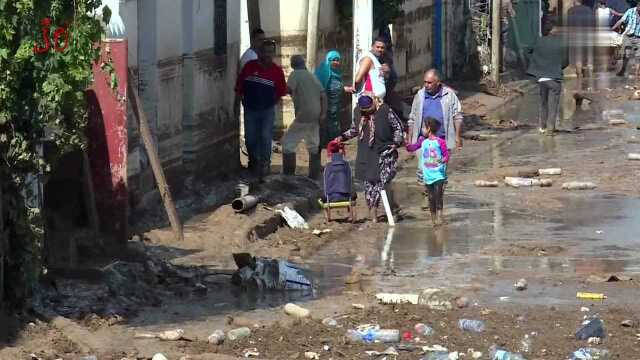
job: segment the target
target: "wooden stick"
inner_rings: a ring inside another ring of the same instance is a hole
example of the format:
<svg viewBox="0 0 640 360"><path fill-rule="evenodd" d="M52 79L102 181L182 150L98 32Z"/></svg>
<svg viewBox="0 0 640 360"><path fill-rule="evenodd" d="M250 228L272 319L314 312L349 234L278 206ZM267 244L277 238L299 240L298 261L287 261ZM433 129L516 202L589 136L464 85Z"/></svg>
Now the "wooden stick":
<svg viewBox="0 0 640 360"><path fill-rule="evenodd" d="M184 237L182 224L178 216L176 208L171 195L169 187L166 181L159 157L157 151L144 110L142 109L141 104L137 90L132 85L131 81L128 81L128 91L130 95L128 97L131 102L132 108L137 119L140 133L144 145L147 152L160 194L163 200L165 208L177 241L183 241ZM133 72L129 69L129 80L134 79Z"/></svg>
<svg viewBox="0 0 640 360"><path fill-rule="evenodd" d="M82 153L83 158L83 184L85 207L88 213L89 223L92 230L98 236L100 229L99 215L98 213L94 189L94 185L90 167L90 161L86 151ZM100 247L103 246L102 237L97 236Z"/></svg>

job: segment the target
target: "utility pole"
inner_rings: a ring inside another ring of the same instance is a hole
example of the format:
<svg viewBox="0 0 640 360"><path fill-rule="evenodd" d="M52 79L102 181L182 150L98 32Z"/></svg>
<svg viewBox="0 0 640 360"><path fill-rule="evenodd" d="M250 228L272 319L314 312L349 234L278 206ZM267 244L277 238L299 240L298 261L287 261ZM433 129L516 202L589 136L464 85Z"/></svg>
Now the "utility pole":
<svg viewBox="0 0 640 360"><path fill-rule="evenodd" d="M373 0L353 0L353 73L352 84L353 82L359 65L358 62L363 53L369 50L372 42L373 34ZM356 95L354 93L352 103L352 108L354 109L357 103Z"/></svg>
<svg viewBox="0 0 640 360"><path fill-rule="evenodd" d="M491 79L494 86L498 87L500 82L500 64L501 30L501 0L492 0L492 11L491 16L492 22L491 49Z"/></svg>
<svg viewBox="0 0 640 360"><path fill-rule="evenodd" d="M309 0L308 5L308 15L307 38L307 68L311 71L315 70L316 65L318 37L318 24L320 8L320 0Z"/></svg>

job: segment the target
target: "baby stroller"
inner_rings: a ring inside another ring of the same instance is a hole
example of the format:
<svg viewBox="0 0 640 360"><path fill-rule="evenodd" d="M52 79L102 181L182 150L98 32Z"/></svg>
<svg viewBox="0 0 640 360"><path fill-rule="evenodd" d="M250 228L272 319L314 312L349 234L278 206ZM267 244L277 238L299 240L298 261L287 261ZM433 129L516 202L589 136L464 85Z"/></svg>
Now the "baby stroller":
<svg viewBox="0 0 640 360"><path fill-rule="evenodd" d="M326 221L328 222L332 221L331 210L339 208L346 208L350 215L351 221L355 223L357 219L356 210L356 203L357 195L353 188L352 173L348 162L344 159L345 153L344 145L335 141L331 141L327 147L327 156L329 160L325 167L323 178L324 182L324 194L319 201L320 206L324 209Z"/></svg>

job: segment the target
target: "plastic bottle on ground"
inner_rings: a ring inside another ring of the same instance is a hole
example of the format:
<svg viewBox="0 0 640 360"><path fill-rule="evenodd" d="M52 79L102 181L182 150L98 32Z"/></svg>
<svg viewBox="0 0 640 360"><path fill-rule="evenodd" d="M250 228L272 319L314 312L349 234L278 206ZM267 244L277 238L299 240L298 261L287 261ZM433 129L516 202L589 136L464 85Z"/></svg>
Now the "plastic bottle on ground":
<svg viewBox="0 0 640 360"><path fill-rule="evenodd" d="M437 352L431 352L421 359L422 360L449 360L449 352L439 351Z"/></svg>
<svg viewBox="0 0 640 360"><path fill-rule="evenodd" d="M458 323L459 328L462 330L466 331L479 332L483 332L485 329L485 322L480 320L460 319Z"/></svg>
<svg viewBox="0 0 640 360"><path fill-rule="evenodd" d="M571 356L571 360L610 360L610 355L609 351L604 349L590 348L581 348L574 352Z"/></svg>
<svg viewBox="0 0 640 360"><path fill-rule="evenodd" d="M390 343L396 343L400 342L400 331L393 329L369 329L365 331L352 330L348 330L346 336L350 342L358 342L371 343L375 342Z"/></svg>
<svg viewBox="0 0 640 360"><path fill-rule="evenodd" d="M523 353L530 353L532 350L532 341L531 337L527 334L525 334L525 335L521 342L520 351Z"/></svg>
<svg viewBox="0 0 640 360"><path fill-rule="evenodd" d="M505 350L498 348L496 345L492 345L489 350L490 359L493 360L526 360L522 355L514 353L509 352Z"/></svg>
<svg viewBox="0 0 640 360"><path fill-rule="evenodd" d="M429 326L425 324L421 323L419 323L414 326L414 329L417 334L421 336L430 336L434 334L434 329Z"/></svg>
<svg viewBox="0 0 640 360"><path fill-rule="evenodd" d="M242 327L240 328L234 329L228 332L227 335L228 340L233 341L234 341L241 338L248 337L251 335L251 330L247 327Z"/></svg>

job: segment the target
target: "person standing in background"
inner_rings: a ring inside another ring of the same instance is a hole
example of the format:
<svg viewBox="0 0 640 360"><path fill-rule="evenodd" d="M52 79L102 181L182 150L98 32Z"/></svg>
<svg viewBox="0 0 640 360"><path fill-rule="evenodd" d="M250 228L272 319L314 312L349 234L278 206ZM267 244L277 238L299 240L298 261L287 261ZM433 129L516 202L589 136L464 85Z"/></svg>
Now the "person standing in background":
<svg viewBox="0 0 640 360"><path fill-rule="evenodd" d="M259 28L256 28L252 30L250 37L250 47L243 54L240 59L239 73L241 72L243 67L250 61L257 60L258 58L258 50L262 43L265 39L265 34L263 30Z"/></svg>
<svg viewBox="0 0 640 360"><path fill-rule="evenodd" d="M236 87L236 104L242 100L244 110L245 141L249 159L249 170L262 181L263 177L269 175L270 171L274 121L275 117L275 107L283 96L287 95L287 87L284 73L281 67L273 62L276 45L274 41L264 41L260 47L258 53L258 59L250 61L244 66L237 80Z"/></svg>
<svg viewBox="0 0 640 360"><path fill-rule="evenodd" d="M320 123L320 149L325 148L329 142L339 136L342 132L343 128L341 119L342 101L343 94L347 91L342 80L341 61L341 54L335 50L331 50L326 54L325 59L315 71L315 75L326 93L327 101L327 111L326 120Z"/></svg>
<svg viewBox="0 0 640 360"><path fill-rule="evenodd" d="M563 70L568 64L567 49L563 42L562 38L553 33L553 24L550 19L543 24L543 37L538 40L533 51L527 73L536 78L539 88L540 97L539 128L540 133L552 136L556 130L556 126L562 89Z"/></svg>
<svg viewBox="0 0 640 360"><path fill-rule="evenodd" d="M362 93L367 92L372 93L376 97L383 100L386 94L386 89L385 80L389 72L389 68L388 64L382 64L381 61L384 55L386 47L385 39L378 37L374 39L371 50L362 55L358 63L358 69L356 73L353 86L346 89L351 93L356 93L359 97Z"/></svg>
<svg viewBox="0 0 640 360"><path fill-rule="evenodd" d="M611 9L615 11L614 15L613 14L610 24L611 28L612 27L619 21L622 16L629 8L630 7L626 0L607 0L606 2L606 6ZM621 15L616 15L615 13L617 13Z"/></svg>
<svg viewBox="0 0 640 360"><path fill-rule="evenodd" d="M256 28L252 30L250 37L250 46L242 55L239 61L238 71L238 75L249 61L257 60L258 56L257 52L265 38L265 34L263 30L259 28ZM236 121L238 121L240 125L240 137L241 135L240 144L241 152L248 156L248 152L246 149L246 144L243 138L244 136L244 123L240 119L244 112L241 108L241 104L239 102L233 105L236 107L234 110L237 116Z"/></svg>
<svg viewBox="0 0 640 360"><path fill-rule="evenodd" d="M616 75L623 78L629 61L633 58L635 65L638 66L637 62L640 57L640 2L638 2L637 6L627 10L618 22L613 26L612 30L616 30L623 24L627 26L623 34L623 46L624 52L623 63L621 69Z"/></svg>
<svg viewBox="0 0 640 360"><path fill-rule="evenodd" d="M293 71L289 76L287 87L294 103L295 119L282 139L283 151L283 175L295 175L296 163L296 148L300 141L304 140L309 156L309 177L316 181L320 176L321 166L319 140L319 125L326 117L326 96L323 88L317 78L306 69L305 60L301 55L295 55L290 58Z"/></svg>

